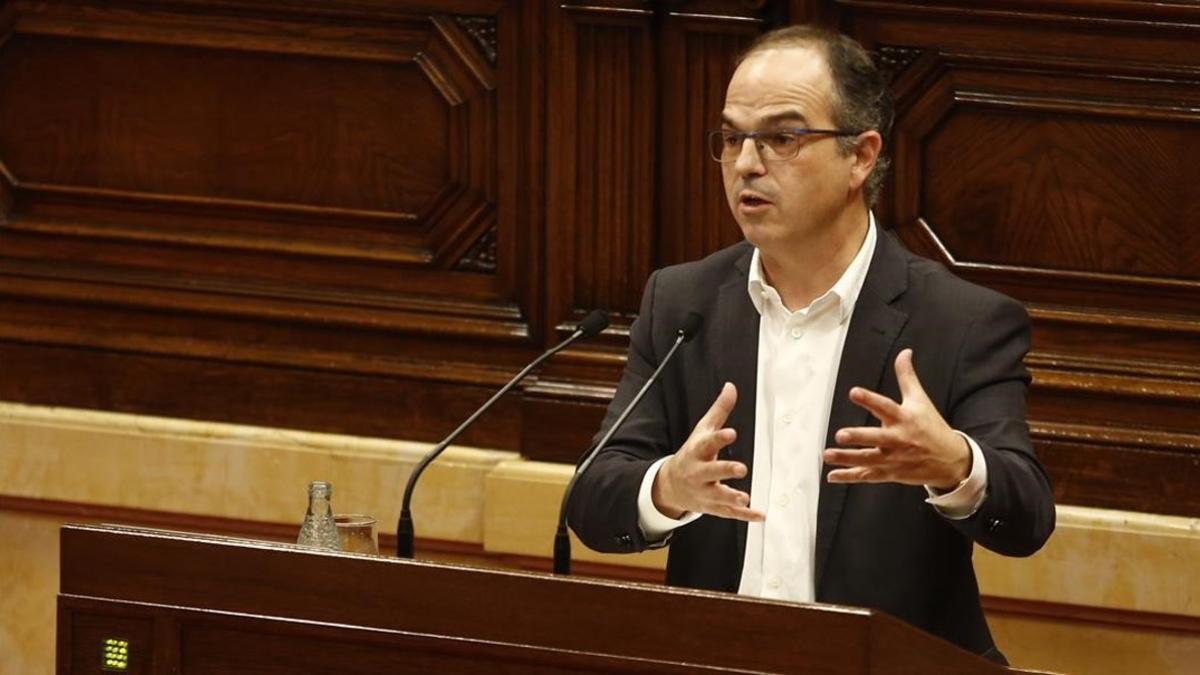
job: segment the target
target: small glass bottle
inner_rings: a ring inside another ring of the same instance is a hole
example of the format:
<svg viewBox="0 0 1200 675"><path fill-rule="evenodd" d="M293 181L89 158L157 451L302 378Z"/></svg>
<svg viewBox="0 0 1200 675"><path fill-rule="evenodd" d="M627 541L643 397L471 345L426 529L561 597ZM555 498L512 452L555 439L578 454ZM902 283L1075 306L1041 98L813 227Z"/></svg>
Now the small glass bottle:
<svg viewBox="0 0 1200 675"><path fill-rule="evenodd" d="M326 481L311 481L308 487L308 508L297 540L297 544L332 550L341 550L339 538L331 504L332 485Z"/></svg>

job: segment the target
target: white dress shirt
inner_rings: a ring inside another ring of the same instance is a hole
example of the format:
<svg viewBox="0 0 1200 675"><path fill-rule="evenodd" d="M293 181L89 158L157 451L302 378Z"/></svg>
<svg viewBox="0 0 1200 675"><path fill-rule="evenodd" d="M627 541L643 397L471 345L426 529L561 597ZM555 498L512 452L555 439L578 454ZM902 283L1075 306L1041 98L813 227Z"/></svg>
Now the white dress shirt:
<svg viewBox="0 0 1200 675"><path fill-rule="evenodd" d="M812 603L815 598L814 567L818 498L822 469L822 457L842 351L853 310L873 257L877 234L872 213L865 239L854 259L832 287L806 307L790 312L763 274L758 249L753 252L748 281L749 296L760 316L754 448L750 508L766 514L763 523L749 523L739 594ZM977 510L986 495L986 465L979 446L964 434L974 456L969 477L952 492L939 495L930 489L928 502L949 518L967 518ZM639 523L648 541L662 541L676 528L698 518L701 514L685 514L676 520L665 516L653 506L651 487L664 458L650 466L641 484L638 499Z"/></svg>

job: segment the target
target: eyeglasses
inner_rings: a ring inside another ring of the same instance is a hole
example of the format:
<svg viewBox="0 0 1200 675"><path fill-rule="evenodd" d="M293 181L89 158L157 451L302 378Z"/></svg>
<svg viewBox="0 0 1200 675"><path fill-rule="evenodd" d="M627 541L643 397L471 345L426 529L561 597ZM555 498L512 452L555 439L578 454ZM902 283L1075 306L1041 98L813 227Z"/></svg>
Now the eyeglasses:
<svg viewBox="0 0 1200 675"><path fill-rule="evenodd" d="M784 161L794 159L800 151L803 137L818 135L841 137L858 136L861 131L796 128L777 128L758 131L745 132L729 130L710 131L708 135L710 156L717 162L726 163L736 162L740 156L746 140L753 139L756 147L764 161Z"/></svg>

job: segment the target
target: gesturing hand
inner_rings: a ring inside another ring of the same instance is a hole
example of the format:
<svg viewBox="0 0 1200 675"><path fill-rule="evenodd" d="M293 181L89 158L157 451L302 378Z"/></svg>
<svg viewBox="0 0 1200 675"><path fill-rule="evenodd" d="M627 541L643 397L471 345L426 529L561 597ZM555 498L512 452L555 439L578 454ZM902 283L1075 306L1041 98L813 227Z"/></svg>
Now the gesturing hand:
<svg viewBox="0 0 1200 675"><path fill-rule="evenodd" d="M749 509L749 495L721 483L722 480L745 477L748 468L741 462L717 460L719 450L736 440L736 430L723 427L736 402L737 394L735 386L726 382L714 403L697 424L683 446L660 466L652 487L652 501L661 513L672 518L678 518L685 512L695 512L748 521L762 521L764 514Z"/></svg>
<svg viewBox="0 0 1200 675"><path fill-rule="evenodd" d="M834 438L841 446L856 446L861 449L828 448L824 452L824 461L833 465L848 467L832 471L827 475L830 483L891 482L928 486L946 491L954 488L970 473L972 457L969 444L947 424L928 397L918 379L912 363L912 349L905 349L896 357L895 368L902 399L901 403L857 386L848 393L851 401L867 410L881 422L882 427L852 427L840 429Z"/></svg>

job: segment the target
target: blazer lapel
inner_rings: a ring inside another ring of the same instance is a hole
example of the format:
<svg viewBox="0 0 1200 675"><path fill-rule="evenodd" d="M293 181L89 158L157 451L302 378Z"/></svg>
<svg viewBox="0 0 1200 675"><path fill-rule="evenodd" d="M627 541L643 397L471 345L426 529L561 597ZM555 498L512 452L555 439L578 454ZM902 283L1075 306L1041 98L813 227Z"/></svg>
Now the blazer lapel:
<svg viewBox="0 0 1200 675"><path fill-rule="evenodd" d="M737 440L720 453L721 459L733 459L745 463L749 470L743 479L729 482L733 488L749 493L753 469L754 435L759 334L759 315L749 297L747 287L748 271L753 249L747 245L747 253L737 261L736 266L741 273L731 275L729 280L720 287L715 326L717 333L715 352L718 391L725 381L731 382L737 387L737 402L725 426L738 430ZM734 521L736 529L734 560L736 569L740 570L744 558L747 533L747 522Z"/></svg>
<svg viewBox="0 0 1200 675"><path fill-rule="evenodd" d="M835 446L834 436L837 430L849 426L863 426L871 423L870 413L849 401L848 393L855 385L877 391L887 368L891 367L890 358L897 339L909 315L889 305L907 288L907 264L900 245L880 228L873 258L850 320L838 371L826 440L826 448ZM822 581L833 545L848 488L847 484L830 484L827 479L831 466L823 465L819 496L815 555L814 584L819 600Z"/></svg>

